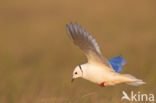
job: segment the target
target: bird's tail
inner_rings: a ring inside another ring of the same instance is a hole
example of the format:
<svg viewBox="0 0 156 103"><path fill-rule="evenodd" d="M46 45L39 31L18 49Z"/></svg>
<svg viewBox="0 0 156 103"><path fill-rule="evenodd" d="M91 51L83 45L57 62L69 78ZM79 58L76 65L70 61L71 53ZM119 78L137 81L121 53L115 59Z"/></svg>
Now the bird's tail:
<svg viewBox="0 0 156 103"><path fill-rule="evenodd" d="M143 80L138 79L135 77L129 74L122 74L125 76L129 78L131 80L125 83L132 86L137 86L141 85L146 84Z"/></svg>
<svg viewBox="0 0 156 103"><path fill-rule="evenodd" d="M141 81L136 82L126 83L127 84L133 86L137 86L145 84L147 84L141 80Z"/></svg>

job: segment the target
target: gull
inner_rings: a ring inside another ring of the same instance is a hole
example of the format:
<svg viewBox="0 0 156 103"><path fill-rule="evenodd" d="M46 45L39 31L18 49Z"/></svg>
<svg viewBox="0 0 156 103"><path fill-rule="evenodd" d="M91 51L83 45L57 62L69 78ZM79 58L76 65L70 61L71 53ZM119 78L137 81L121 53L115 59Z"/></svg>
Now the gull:
<svg viewBox="0 0 156 103"><path fill-rule="evenodd" d="M122 67L125 63L125 61L123 57L122 56L118 56L110 60L108 60L103 56L97 43L95 39L84 29L77 23L72 23L72 22L68 24L66 24L66 28L68 33L69 38L72 40L75 45L81 49L87 58L89 62L76 66L73 72L72 82L77 78L82 78L97 84L101 86L101 87L110 86L117 85L115 84L125 83L129 85L136 86L141 85L146 83L139 79L129 74L123 74L117 73L122 70Z"/></svg>

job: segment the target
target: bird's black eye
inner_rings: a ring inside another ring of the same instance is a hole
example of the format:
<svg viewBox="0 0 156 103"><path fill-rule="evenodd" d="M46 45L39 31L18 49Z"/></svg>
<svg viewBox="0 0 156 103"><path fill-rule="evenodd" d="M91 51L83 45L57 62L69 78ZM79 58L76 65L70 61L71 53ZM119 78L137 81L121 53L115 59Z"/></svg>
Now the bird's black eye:
<svg viewBox="0 0 156 103"><path fill-rule="evenodd" d="M77 74L77 72L74 73Z"/></svg>

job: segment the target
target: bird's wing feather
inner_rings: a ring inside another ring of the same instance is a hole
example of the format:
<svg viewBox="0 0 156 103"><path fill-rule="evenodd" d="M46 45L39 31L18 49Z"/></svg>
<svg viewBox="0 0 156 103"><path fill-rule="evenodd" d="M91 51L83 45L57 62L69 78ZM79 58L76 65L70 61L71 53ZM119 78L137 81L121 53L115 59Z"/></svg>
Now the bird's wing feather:
<svg viewBox="0 0 156 103"><path fill-rule="evenodd" d="M96 44L96 40L84 29L76 23L72 24L74 23L69 23L71 24L67 24L66 26L68 33L69 37L71 38L75 45L79 47L84 53L87 57L88 59L88 63L98 63L103 64L109 68L111 68L110 70L113 70L110 64L109 63L106 58L104 58L97 43Z"/></svg>

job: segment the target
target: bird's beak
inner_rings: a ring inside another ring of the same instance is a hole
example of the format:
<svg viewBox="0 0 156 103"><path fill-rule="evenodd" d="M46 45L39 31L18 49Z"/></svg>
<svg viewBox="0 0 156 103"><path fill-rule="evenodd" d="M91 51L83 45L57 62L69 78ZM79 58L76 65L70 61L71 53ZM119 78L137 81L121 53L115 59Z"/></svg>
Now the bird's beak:
<svg viewBox="0 0 156 103"><path fill-rule="evenodd" d="M74 78L72 78L71 83L74 81Z"/></svg>

